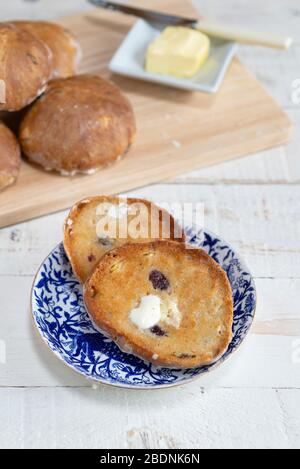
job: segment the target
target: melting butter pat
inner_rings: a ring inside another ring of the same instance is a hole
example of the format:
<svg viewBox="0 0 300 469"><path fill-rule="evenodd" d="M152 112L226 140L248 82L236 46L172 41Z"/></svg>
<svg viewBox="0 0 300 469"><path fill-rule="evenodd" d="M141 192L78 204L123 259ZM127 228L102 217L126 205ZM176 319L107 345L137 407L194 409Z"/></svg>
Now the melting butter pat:
<svg viewBox="0 0 300 469"><path fill-rule="evenodd" d="M180 327L181 319L181 313L176 302L173 299L169 298L165 298L161 303L161 321L177 329Z"/></svg>
<svg viewBox="0 0 300 469"><path fill-rule="evenodd" d="M160 298L155 295L149 295L141 298L140 303L137 308L133 309L130 314L130 319L138 328L143 329L147 329L152 327L157 324L160 320L161 315L160 306Z"/></svg>
<svg viewBox="0 0 300 469"><path fill-rule="evenodd" d="M187 78L193 77L205 62L209 54L210 41L206 35L196 30L184 27L168 26L154 42L149 45L146 57L146 69L148 72Z"/></svg>
<svg viewBox="0 0 300 469"><path fill-rule="evenodd" d="M148 295L141 298L139 305L130 312L130 319L138 328L142 330L151 328L161 322L162 322L178 329L180 327L181 319L181 314L175 301L170 298L161 299L155 295Z"/></svg>

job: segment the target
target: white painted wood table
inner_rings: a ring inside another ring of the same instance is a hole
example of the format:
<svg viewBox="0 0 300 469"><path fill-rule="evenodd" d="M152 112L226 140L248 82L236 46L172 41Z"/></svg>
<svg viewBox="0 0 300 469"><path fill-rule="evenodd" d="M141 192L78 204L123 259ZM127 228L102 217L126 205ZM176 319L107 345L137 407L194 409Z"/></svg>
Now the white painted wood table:
<svg viewBox="0 0 300 469"><path fill-rule="evenodd" d="M293 86L300 77L300 6L298 0L265 1L221 0L197 0L197 4L205 14L234 24L291 34L297 40L295 45L288 53L240 46L239 55L293 119L295 126L294 138L287 146L268 151L236 161L188 174L169 182L136 190L129 194L167 201L203 201L205 205L205 224L235 246L245 258L256 279L259 297L256 320L251 335L233 359L213 373L187 386L152 392L121 390L101 386L96 390L57 360L41 343L32 325L29 310L30 287L37 267L53 246L61 240L64 212L0 230L0 345L6 348L6 363L0 363L0 447L95 448L155 448L280 447L300 447L300 316L299 303L300 281L300 103L292 99ZM0 4L0 18L53 18L88 8L84 0L11 0Z"/></svg>

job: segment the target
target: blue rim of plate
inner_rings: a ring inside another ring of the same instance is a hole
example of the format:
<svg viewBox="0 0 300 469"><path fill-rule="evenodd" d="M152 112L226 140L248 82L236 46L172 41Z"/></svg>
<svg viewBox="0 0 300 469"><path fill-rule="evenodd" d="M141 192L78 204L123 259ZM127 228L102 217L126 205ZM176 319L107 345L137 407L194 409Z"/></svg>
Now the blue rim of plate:
<svg viewBox="0 0 300 469"><path fill-rule="evenodd" d="M31 295L31 308L34 321L43 340L54 353L59 358L67 365L88 379L112 386L139 389L156 389L185 384L192 381L219 366L232 355L241 344L250 330L255 315L256 301L256 290L253 278L245 264L232 247L212 233L207 230L196 232L189 228L185 230L188 243L196 247L202 248L216 261L220 264L227 274L232 288L234 305L233 338L226 352L218 361L211 365L190 369L174 369L156 366L135 356L122 352L114 342L95 329L84 306L82 291L82 287L74 275L71 266L61 243L49 254L40 267L34 279Z"/></svg>

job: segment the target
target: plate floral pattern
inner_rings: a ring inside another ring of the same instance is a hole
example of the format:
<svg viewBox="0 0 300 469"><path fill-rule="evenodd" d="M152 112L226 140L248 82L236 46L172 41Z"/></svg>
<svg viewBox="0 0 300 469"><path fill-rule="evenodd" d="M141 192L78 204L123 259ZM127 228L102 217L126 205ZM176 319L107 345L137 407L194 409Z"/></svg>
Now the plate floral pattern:
<svg viewBox="0 0 300 469"><path fill-rule="evenodd" d="M100 333L93 326L84 305L82 288L73 273L62 243L53 250L42 264L34 280L32 291L32 312L35 323L42 337L51 350L69 366L89 379L120 387L141 388L147 389L172 386L185 383L206 373L222 363L233 353L242 342L250 329L255 314L256 298L255 286L251 275L243 262L236 253L228 244L209 232L203 231L196 234L193 230L187 228L186 233L189 243L197 247L201 247L217 261L227 273L233 291L234 309L233 338L226 353L213 365L191 369L173 369L162 367L157 367L132 355L122 352L113 341Z"/></svg>

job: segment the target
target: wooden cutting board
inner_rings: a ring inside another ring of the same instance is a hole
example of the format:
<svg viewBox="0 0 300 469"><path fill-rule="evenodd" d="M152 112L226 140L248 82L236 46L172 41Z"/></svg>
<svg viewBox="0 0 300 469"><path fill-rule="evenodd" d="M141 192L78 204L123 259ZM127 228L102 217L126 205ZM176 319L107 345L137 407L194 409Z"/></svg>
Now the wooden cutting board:
<svg viewBox="0 0 300 469"><path fill-rule="evenodd" d="M235 58L220 90L216 95L181 91L117 76L110 76L107 65L115 51L134 22L133 18L120 14L98 9L58 21L69 28L79 37L83 51L83 57L80 72L101 73L104 77L109 77L120 86L130 99L134 107L137 121L138 133L137 141L127 156L119 163L92 176L62 177L54 173L49 173L24 161L18 181L15 185L0 193L0 227L12 224L69 207L76 201L89 195L118 193L175 176L187 171L225 161L281 144L289 139L291 124L287 116L243 65ZM174 12L191 14L191 6L186 2L176 0L143 2L137 3Z"/></svg>

